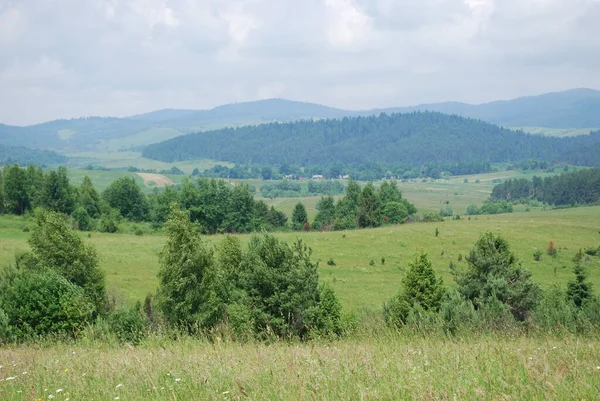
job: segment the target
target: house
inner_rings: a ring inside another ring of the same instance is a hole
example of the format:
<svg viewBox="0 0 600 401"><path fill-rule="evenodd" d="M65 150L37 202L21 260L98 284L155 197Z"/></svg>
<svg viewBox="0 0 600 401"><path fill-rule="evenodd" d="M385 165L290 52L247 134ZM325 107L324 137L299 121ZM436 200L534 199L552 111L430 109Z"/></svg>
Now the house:
<svg viewBox="0 0 600 401"><path fill-rule="evenodd" d="M323 177L325 176L316 174L312 176L312 179L315 180L322 180L325 178Z"/></svg>

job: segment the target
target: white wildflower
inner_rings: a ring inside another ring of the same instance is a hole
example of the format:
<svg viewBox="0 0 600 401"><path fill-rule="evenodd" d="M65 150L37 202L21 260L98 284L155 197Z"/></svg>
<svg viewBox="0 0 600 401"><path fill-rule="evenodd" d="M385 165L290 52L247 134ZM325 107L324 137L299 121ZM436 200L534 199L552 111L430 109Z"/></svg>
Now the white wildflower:
<svg viewBox="0 0 600 401"><path fill-rule="evenodd" d="M60 388L56 390L56 393L60 393L64 391L62 390L64 389Z"/></svg>
<svg viewBox="0 0 600 401"><path fill-rule="evenodd" d="M180 382L181 380L181 378L177 378L176 377L175 382Z"/></svg>
<svg viewBox="0 0 600 401"><path fill-rule="evenodd" d="M116 389L121 388L119 387L123 387L121 386L124 384L120 383L116 386Z"/></svg>
<svg viewBox="0 0 600 401"><path fill-rule="evenodd" d="M14 380L17 378L15 377L8 377L4 380L7 381Z"/></svg>

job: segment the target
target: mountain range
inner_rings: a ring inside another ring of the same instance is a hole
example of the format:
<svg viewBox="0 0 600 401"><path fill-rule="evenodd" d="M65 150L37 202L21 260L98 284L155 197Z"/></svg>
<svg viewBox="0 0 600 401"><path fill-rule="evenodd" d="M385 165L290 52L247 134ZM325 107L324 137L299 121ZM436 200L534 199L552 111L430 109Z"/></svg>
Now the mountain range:
<svg viewBox="0 0 600 401"><path fill-rule="evenodd" d="M288 122L306 119L328 119L421 111L433 111L477 119L506 127L542 127L558 129L591 129L600 127L600 91L589 89L574 89L566 91L474 105L456 102L448 102L413 106L356 111L339 109L316 104L282 99L271 99L225 105L209 110L195 110L165 109L123 118L105 117L90 117L66 120L56 120L40 124L22 127L0 124L0 145L23 146L55 150L63 152L88 150L99 151L113 151L125 149L141 149L145 146L189 133L212 130L228 127L236 127L274 122Z"/></svg>

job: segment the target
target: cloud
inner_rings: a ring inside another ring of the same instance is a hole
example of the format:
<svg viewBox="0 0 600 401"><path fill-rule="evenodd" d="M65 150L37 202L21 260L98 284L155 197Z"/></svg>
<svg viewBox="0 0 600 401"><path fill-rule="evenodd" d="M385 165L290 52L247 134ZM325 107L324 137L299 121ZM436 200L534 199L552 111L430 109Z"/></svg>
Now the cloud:
<svg viewBox="0 0 600 401"><path fill-rule="evenodd" d="M600 89L600 24L600 0L291 0L272 1L264 0L34 0L20 1L0 0L0 122L24 124L58 118L91 115L127 115L166 107L207 108L226 103L277 96L350 108L397 106L448 100L478 102L584 86Z"/></svg>

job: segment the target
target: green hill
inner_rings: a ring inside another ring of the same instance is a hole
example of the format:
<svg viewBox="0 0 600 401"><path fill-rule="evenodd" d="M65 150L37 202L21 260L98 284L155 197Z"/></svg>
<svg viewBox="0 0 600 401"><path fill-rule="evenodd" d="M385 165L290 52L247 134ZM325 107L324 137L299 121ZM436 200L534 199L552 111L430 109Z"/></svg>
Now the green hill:
<svg viewBox="0 0 600 401"><path fill-rule="evenodd" d="M15 163L23 166L33 164L41 166L47 166L63 164L67 162L67 158L66 157L55 152L44 150L31 149L23 147L17 147L0 145L0 165L7 164L13 164Z"/></svg>
<svg viewBox="0 0 600 401"><path fill-rule="evenodd" d="M569 162L577 161L585 165L596 165L600 163L600 131L590 135L571 138L555 138L527 134L521 131L511 131L482 121L434 112L413 112L415 113L345 118L338 120L302 121L284 124L274 123L190 134L146 147L143 152L144 157L169 162L205 158L241 163L250 163L276 165L290 163L304 166L308 165L342 163L350 164L383 162L422 165L428 163L491 162L523 161L531 158Z"/></svg>

